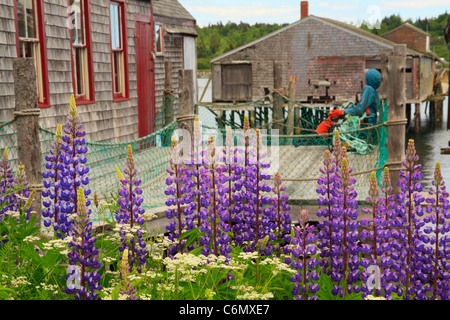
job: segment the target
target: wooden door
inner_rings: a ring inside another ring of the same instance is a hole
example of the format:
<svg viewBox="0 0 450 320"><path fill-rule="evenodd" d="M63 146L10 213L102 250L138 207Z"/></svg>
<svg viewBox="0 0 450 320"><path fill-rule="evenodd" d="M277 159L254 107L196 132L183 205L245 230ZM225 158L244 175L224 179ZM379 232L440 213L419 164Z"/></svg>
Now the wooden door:
<svg viewBox="0 0 450 320"><path fill-rule="evenodd" d="M141 15L136 15L135 45L136 51L136 63L137 91L138 95L137 99L138 105L138 127L139 137L143 137L150 134L154 131L155 111L155 72L154 49L154 37L151 16Z"/></svg>
<svg viewBox="0 0 450 320"><path fill-rule="evenodd" d="M228 65L222 65L222 97L223 101L251 101L252 97L252 64L230 64Z"/></svg>

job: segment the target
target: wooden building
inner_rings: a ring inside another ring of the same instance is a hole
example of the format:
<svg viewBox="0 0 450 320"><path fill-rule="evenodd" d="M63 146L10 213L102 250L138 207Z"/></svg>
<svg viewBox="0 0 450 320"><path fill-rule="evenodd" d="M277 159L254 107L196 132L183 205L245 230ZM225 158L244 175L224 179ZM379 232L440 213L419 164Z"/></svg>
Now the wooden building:
<svg viewBox="0 0 450 320"><path fill-rule="evenodd" d="M156 95L156 105L161 106L163 102L163 97L165 77L165 62L170 61L172 68L172 88L175 94L178 90L178 71L181 69L190 69L194 70L194 102L196 101L197 93L197 88L196 73L197 69L196 32L196 19L176 0L152 0L153 6L153 13L155 28L155 51L156 57L155 61ZM161 114L156 123L159 128L163 123ZM174 105L174 111L178 110L176 102Z"/></svg>
<svg viewBox="0 0 450 320"><path fill-rule="evenodd" d="M392 50L396 42L341 22L308 14L308 6L306 1L302 1L300 20L263 37L226 53L211 60L212 68L212 94L214 102L226 102L256 100L264 96L274 89L288 88L290 76L297 76L295 92L297 100L304 102L333 102L337 104L356 99L356 95L361 93L365 82L365 72L372 68L381 69L381 54ZM434 68L437 58L433 53L407 47L406 92L408 103L417 103L424 100L432 93ZM274 88L274 61L282 63L282 88Z"/></svg>
<svg viewBox="0 0 450 320"><path fill-rule="evenodd" d="M186 66L180 62L187 55L195 55L195 47L184 48L181 44L171 40L173 36L195 38L195 19L175 0L113 0L103 1L81 0L13 0L0 2L0 121L9 121L13 115L14 105L13 60L18 57L33 57L36 65L41 125L54 130L57 123L66 123L70 94L75 93L79 112L89 140L102 142L127 140L147 135L155 130L156 118L161 111L162 91L164 70L160 63L166 59L174 60L173 75L175 84L179 69ZM176 25L186 26L179 32L174 31ZM172 8L172 16L166 8ZM156 41L162 33L163 38Z"/></svg>

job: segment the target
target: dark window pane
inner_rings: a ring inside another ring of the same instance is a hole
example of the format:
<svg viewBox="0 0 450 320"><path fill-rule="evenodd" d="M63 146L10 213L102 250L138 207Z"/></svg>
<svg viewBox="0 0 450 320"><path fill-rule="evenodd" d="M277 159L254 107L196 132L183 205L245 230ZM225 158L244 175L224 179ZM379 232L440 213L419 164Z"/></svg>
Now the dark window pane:
<svg viewBox="0 0 450 320"><path fill-rule="evenodd" d="M36 35L36 25L35 16L36 12L35 1L33 0L25 0L26 19L27 31L27 38L37 38Z"/></svg>

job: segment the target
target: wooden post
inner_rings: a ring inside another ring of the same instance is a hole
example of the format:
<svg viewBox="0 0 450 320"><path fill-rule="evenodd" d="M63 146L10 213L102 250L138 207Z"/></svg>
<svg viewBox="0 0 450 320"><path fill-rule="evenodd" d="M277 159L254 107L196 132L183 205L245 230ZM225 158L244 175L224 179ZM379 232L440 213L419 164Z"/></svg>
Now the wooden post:
<svg viewBox="0 0 450 320"><path fill-rule="evenodd" d="M184 129L189 131L191 139L193 134L194 122L196 116L194 112L194 99L193 95L194 89L194 83L193 70L189 69L180 69L179 72L179 100L178 115L177 120L179 129Z"/></svg>
<svg viewBox="0 0 450 320"><path fill-rule="evenodd" d="M389 78L388 73L387 67L388 68L389 57L389 53L386 52L381 55L381 81L379 89L379 96L380 100L384 100L387 99L388 95L388 82Z"/></svg>
<svg viewBox="0 0 450 320"><path fill-rule="evenodd" d="M282 87L282 63L274 61L274 77L273 110L273 115L272 119L273 123L273 129L278 129L281 136L284 132L284 128L283 124L284 120L283 111L283 99L279 92L281 91Z"/></svg>
<svg viewBox="0 0 450 320"><path fill-rule="evenodd" d="M171 61L165 61L165 75L164 94L164 98L163 96L164 102L164 126L168 125L169 124L174 121L173 102L174 94L172 76L172 65Z"/></svg>
<svg viewBox="0 0 450 320"><path fill-rule="evenodd" d="M294 119L295 109L293 100L295 99L295 90L297 78L296 76L292 76L290 77L289 90L288 88L289 93L289 97L291 100L288 104L288 110L287 131L287 135L289 136L293 135L294 131Z"/></svg>
<svg viewBox="0 0 450 320"><path fill-rule="evenodd" d="M386 164L389 168L391 175L391 179L394 193L398 193L399 188L396 183L400 180L399 174L402 167L402 162L405 157L405 126L407 122L405 115L406 100L405 81L406 59L406 44L399 44L394 46L393 52L389 55L388 66L388 121L386 125L388 130L387 139L387 145L388 163Z"/></svg>
<svg viewBox="0 0 450 320"><path fill-rule="evenodd" d="M38 100L36 74L34 60L31 58L14 59L13 66L14 87L15 95L15 106L14 117L16 120L16 127L18 150L18 159L24 166L27 179L29 184L30 190L36 189L35 196L31 207L33 212L32 215L36 217L36 226L41 226L41 190L43 186L42 182L41 167L41 150L39 136L39 120L40 110L38 107Z"/></svg>
<svg viewBox="0 0 450 320"><path fill-rule="evenodd" d="M415 106L415 118L415 132L417 133L421 131L421 107L420 103L416 103Z"/></svg>

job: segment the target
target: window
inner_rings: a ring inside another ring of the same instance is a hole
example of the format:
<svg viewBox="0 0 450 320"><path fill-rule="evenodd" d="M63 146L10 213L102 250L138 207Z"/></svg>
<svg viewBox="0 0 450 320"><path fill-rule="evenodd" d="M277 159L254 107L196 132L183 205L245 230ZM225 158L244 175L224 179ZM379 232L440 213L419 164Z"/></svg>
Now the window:
<svg viewBox="0 0 450 320"><path fill-rule="evenodd" d="M155 24L155 35L154 37L155 41L155 46L154 44L156 54L163 54L164 52L164 40L163 25L161 24Z"/></svg>
<svg viewBox="0 0 450 320"><path fill-rule="evenodd" d="M127 69L126 36L125 17L124 2L114 2L110 1L110 23L112 67L113 93L114 98L128 98L128 74Z"/></svg>
<svg viewBox="0 0 450 320"><path fill-rule="evenodd" d="M46 55L45 36L43 17L43 5L42 1L32 0L15 0L16 20L16 29L17 56L20 58L33 58L36 68L36 72L38 96L38 102L40 107L50 106L49 101L48 78Z"/></svg>
<svg viewBox="0 0 450 320"><path fill-rule="evenodd" d="M94 101L94 86L92 60L91 39L89 17L89 1L85 0L69 0L70 11L69 16L71 34L72 74L73 86L74 94L78 103L89 102Z"/></svg>

